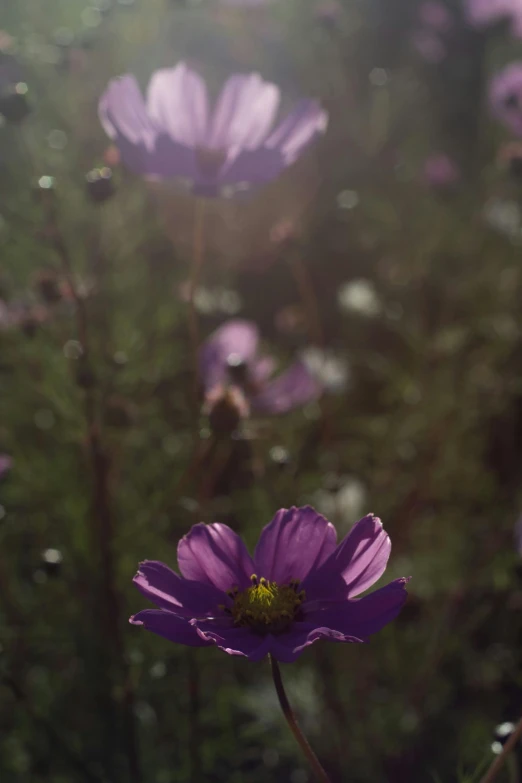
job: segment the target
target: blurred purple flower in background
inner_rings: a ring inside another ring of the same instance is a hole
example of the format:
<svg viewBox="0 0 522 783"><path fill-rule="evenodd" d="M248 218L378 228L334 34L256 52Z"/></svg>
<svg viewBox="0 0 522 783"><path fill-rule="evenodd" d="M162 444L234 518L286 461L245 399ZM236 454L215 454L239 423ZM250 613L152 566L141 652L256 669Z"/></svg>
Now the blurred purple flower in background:
<svg viewBox="0 0 522 783"><path fill-rule="evenodd" d="M446 188L455 184L460 180L461 174L457 165L445 152L434 152L426 158L423 168L423 177L426 183L432 187L437 188Z"/></svg>
<svg viewBox="0 0 522 783"><path fill-rule="evenodd" d="M420 56L428 63L435 64L442 62L447 55L447 50L446 46L437 33L430 30L419 29L413 32L412 37L412 42L414 47Z"/></svg>
<svg viewBox="0 0 522 783"><path fill-rule="evenodd" d="M491 108L496 117L513 133L518 136L522 136L522 61L512 63L496 74L491 80L489 88L489 96Z"/></svg>
<svg viewBox="0 0 522 783"><path fill-rule="evenodd" d="M448 9L443 3L432 0L428 0L419 6L418 12L417 27L412 34L412 43L417 52L428 62L434 64L441 62L447 56L447 37L454 27L454 19Z"/></svg>
<svg viewBox="0 0 522 783"><path fill-rule="evenodd" d="M427 0L419 6L418 17L419 21L422 25L441 32L448 32L453 26L453 17L444 3L433 0Z"/></svg>
<svg viewBox="0 0 522 783"><path fill-rule="evenodd" d="M153 179L176 179L190 186L196 194L207 196L231 196L273 180L299 157L306 146L327 128L327 115L316 100L302 99L289 115L272 131L281 98L278 86L264 81L257 73L231 75L222 89L213 112L210 111L206 85L201 77L182 62L175 67L157 70L150 80L145 103L135 76L125 75L110 82L99 103L99 114L104 129L120 150L124 164L135 173Z"/></svg>
<svg viewBox="0 0 522 783"><path fill-rule="evenodd" d="M522 0L467 0L465 7L465 12L469 23L476 27L482 28L499 22L503 20L510 21L512 34L517 37L522 37Z"/></svg>
<svg viewBox="0 0 522 783"><path fill-rule="evenodd" d="M12 465L12 459L9 455L0 453L0 479L11 469Z"/></svg>
<svg viewBox="0 0 522 783"><path fill-rule="evenodd" d="M49 317L49 309L43 305L17 300L6 302L0 299L0 331L21 328L31 328L47 321Z"/></svg>
<svg viewBox="0 0 522 783"><path fill-rule="evenodd" d="M370 514L359 521L338 546L334 526L312 507L280 509L262 532L252 559L240 537L225 524L196 524L178 544L178 564L181 576L159 561L142 561L134 581L139 590L161 609L143 610L129 619L132 624L139 625L173 642L196 647L214 644L229 654L245 656L257 662L268 653L281 662L294 662L307 646L321 639L340 642L364 642L396 617L406 599L406 578L401 578L362 598L355 598L373 585L384 573L391 549L390 540L378 518Z"/></svg>
<svg viewBox="0 0 522 783"><path fill-rule="evenodd" d="M200 352L200 371L203 382L207 404L215 404L229 387L239 388L249 401L252 409L260 413L281 414L315 400L321 395L322 387L303 361L298 360L276 377L271 379L277 364L272 357L259 355L259 333L255 323L238 319L228 321L216 330L204 343Z"/></svg>

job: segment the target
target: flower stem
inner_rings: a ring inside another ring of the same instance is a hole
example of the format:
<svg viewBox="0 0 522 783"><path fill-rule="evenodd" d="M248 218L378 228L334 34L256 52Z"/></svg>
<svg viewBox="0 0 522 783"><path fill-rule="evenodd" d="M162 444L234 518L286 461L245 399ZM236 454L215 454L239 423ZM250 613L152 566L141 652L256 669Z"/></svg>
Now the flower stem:
<svg viewBox="0 0 522 783"><path fill-rule="evenodd" d="M278 663L276 659L271 655L269 655L273 679L278 698L284 715L290 729L317 778L322 783L330 783L330 780L299 726L289 702L284 688Z"/></svg>
<svg viewBox="0 0 522 783"><path fill-rule="evenodd" d="M301 299L305 317L306 318L310 341L320 346L323 344L323 332L319 305L313 282L308 269L302 260L298 252L291 254L288 262Z"/></svg>
<svg viewBox="0 0 522 783"><path fill-rule="evenodd" d="M192 254L188 298L188 326L193 374L193 428L194 448L193 457L187 469L178 482L177 490L178 494L182 484L191 477L200 465L202 459L198 429L200 380L199 375L199 325L195 299L200 279L204 256L204 236L205 200L197 197L194 207ZM201 758L200 754L201 738L200 703L200 670L197 659L191 654L187 656L189 670L188 675L188 685L190 706L189 723L189 745L188 752L190 768L190 779L192 783L197 783L201 777Z"/></svg>
<svg viewBox="0 0 522 783"><path fill-rule="evenodd" d="M116 660L126 682L122 713L124 724L124 745L126 749L130 779L136 783L141 780L141 770L135 738L135 721L133 711L134 696L124 657L124 644L121 632L120 601L116 584L115 529L110 483L111 459L103 441L101 430L101 415L99 410L97 381L92 366L90 335L87 309L83 297L78 291L68 250L60 227L56 205L52 199L47 206L46 220L52 246L61 262L63 274L68 283L74 304L78 339L82 348L81 365L83 377L76 373L75 380L83 399L87 449L92 473L91 527L93 559L99 558L100 588L97 610L99 614L103 637L109 641L109 655L101 665L108 666L107 661ZM112 683L108 673L102 688L106 714L110 723L119 707L112 695ZM113 749L108 741L109 753Z"/></svg>
<svg viewBox="0 0 522 783"><path fill-rule="evenodd" d="M502 751L493 762L483 778L481 779L480 783L491 783L496 778L497 774L505 763L508 756L514 749L522 737L522 717L518 722L514 730L509 738L504 745Z"/></svg>
<svg viewBox="0 0 522 783"><path fill-rule="evenodd" d="M194 656L192 648L187 650L189 696L190 702L189 712L190 730L189 750L190 772L190 779L191 783L199 783L202 777L201 758L201 738L200 705L201 678L198 661Z"/></svg>
<svg viewBox="0 0 522 783"><path fill-rule="evenodd" d="M199 394L199 364L198 360L199 342L199 330L198 317L195 302L195 298L200 278L204 255L204 233L205 201L199 197L195 203L191 270L190 274L188 308L188 321L194 376L194 402L197 407Z"/></svg>

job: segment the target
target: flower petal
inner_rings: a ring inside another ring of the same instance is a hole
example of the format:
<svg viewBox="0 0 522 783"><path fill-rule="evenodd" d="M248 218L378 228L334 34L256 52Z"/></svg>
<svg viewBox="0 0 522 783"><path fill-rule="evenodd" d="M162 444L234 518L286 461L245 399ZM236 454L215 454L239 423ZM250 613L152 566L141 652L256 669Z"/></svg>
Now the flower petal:
<svg viewBox="0 0 522 783"><path fill-rule="evenodd" d="M202 639L206 642L214 643L227 654L244 656L253 661L259 661L270 652L273 637L269 635L264 637L256 634L247 627L221 626L210 623L198 622L193 624Z"/></svg>
<svg viewBox="0 0 522 783"><path fill-rule="evenodd" d="M191 185L195 188L199 174L194 150L173 140L167 133L161 133L157 137L153 153L148 155L146 160L147 174L152 178L161 180L170 179L178 179L184 181L185 185Z"/></svg>
<svg viewBox="0 0 522 783"><path fill-rule="evenodd" d="M212 119L210 131L205 146L214 149L229 150L233 148L252 150L261 145L269 132L278 109L280 97L279 90L276 85L263 81L259 74L254 73L247 75L234 75L227 80L218 99Z"/></svg>
<svg viewBox="0 0 522 783"><path fill-rule="evenodd" d="M492 77L489 84L489 98L492 111L503 124L513 133L518 136L522 136L522 62L516 61L511 63Z"/></svg>
<svg viewBox="0 0 522 783"><path fill-rule="evenodd" d="M202 78L182 61L174 68L160 69L153 74L148 87L147 96L148 113L159 129L167 133L177 142L191 148L204 144L208 121L208 103L206 86Z"/></svg>
<svg viewBox="0 0 522 783"><path fill-rule="evenodd" d="M218 181L221 186L231 186L233 191L235 185L245 187L244 193L248 193L248 191L276 179L287 165L279 150L262 147L254 150L244 150L230 154L218 175ZM238 193L242 193L242 189L238 187Z"/></svg>
<svg viewBox="0 0 522 783"><path fill-rule="evenodd" d="M305 99L300 101L294 109L269 137L266 142L266 147L279 149L287 165L293 163L300 155L304 149L308 145L320 134L326 130L328 122L328 115L315 100Z"/></svg>
<svg viewBox="0 0 522 783"><path fill-rule="evenodd" d="M377 581L385 570L391 550L391 543L379 519L370 513L354 525L349 533L317 571L311 574L303 586L309 600L320 599L336 599L349 598L360 594Z"/></svg>
<svg viewBox="0 0 522 783"><path fill-rule="evenodd" d="M127 74L110 81L105 91L100 98L98 110L101 123L109 138L116 139L121 135L133 144L145 143L146 146L151 147L156 136L157 131L148 114L138 82L133 75Z"/></svg>
<svg viewBox="0 0 522 783"><path fill-rule="evenodd" d="M220 590L226 591L236 585L241 589L251 585L250 577L255 572L253 562L241 538L228 526L218 523L208 525L200 523L191 528L188 534L181 539L178 545L178 562L180 571L186 579L198 581L206 584L213 585Z"/></svg>
<svg viewBox="0 0 522 783"><path fill-rule="evenodd" d="M510 3L503 0L466 0L464 7L465 14L470 23L479 27L485 26L498 21L511 15L510 12ZM516 16L515 7L511 13Z"/></svg>
<svg viewBox="0 0 522 783"><path fill-rule="evenodd" d="M266 382L274 372L276 367L276 362L274 358L269 356L263 356L251 363L249 376L253 384L262 384Z"/></svg>
<svg viewBox="0 0 522 783"><path fill-rule="evenodd" d="M283 414L297 407L302 406L315 400L321 395L322 389L321 384L312 374L304 362L297 361L275 379L267 384L261 392L252 399L252 407L258 411L273 414Z"/></svg>
<svg viewBox="0 0 522 783"><path fill-rule="evenodd" d="M172 642L195 647L204 646L208 646L211 642L206 642L197 632L195 628L189 623L187 619L168 611L158 610L143 610L130 618L129 622L134 625L141 625L150 631L167 639Z"/></svg>
<svg viewBox="0 0 522 783"><path fill-rule="evenodd" d="M350 643L362 643L364 640L352 635L348 635L333 629L326 627L321 627L309 622L295 622L288 633L273 637L270 652L278 661L286 663L294 662L306 648L315 642L321 640Z"/></svg>
<svg viewBox="0 0 522 783"><path fill-rule="evenodd" d="M228 602L228 597L221 591L210 585L195 581L184 579L160 561L145 561L139 564L139 569L133 581L137 588L148 598L158 606L180 614L186 614L191 617L195 617L216 612L218 605Z"/></svg>
<svg viewBox="0 0 522 783"><path fill-rule="evenodd" d="M99 103L99 118L106 132L116 143L120 151L124 165L133 172L142 176L164 179L177 177L192 180L196 179L197 169L193 150L177 142L168 134L159 132L155 124L149 116L138 84L134 76L126 75L110 82Z"/></svg>
<svg viewBox="0 0 522 783"><path fill-rule="evenodd" d="M259 340L258 328L252 323L245 320L235 319L227 322L213 333L205 342L200 351L200 370L204 385L207 391L220 384L224 384L227 380L227 362L233 356L238 363L250 363L255 357Z"/></svg>
<svg viewBox="0 0 522 783"><path fill-rule="evenodd" d="M254 554L256 574L260 577L283 584L293 579L303 580L309 572L318 568L336 548L336 534L334 526L309 506L299 508L281 509L262 532Z"/></svg>
<svg viewBox="0 0 522 783"><path fill-rule="evenodd" d="M337 633L363 640L379 631L396 617L406 600L407 596L405 587L409 579L402 578L394 581L382 588L360 599L351 600L332 603L326 608L305 613L304 622L315 624L322 628L328 628Z"/></svg>

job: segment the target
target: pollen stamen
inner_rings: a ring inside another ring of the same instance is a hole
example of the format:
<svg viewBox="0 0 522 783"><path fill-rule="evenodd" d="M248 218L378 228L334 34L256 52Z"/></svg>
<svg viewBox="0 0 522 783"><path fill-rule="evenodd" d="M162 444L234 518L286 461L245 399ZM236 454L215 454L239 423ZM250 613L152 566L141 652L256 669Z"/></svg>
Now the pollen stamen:
<svg viewBox="0 0 522 783"><path fill-rule="evenodd" d="M236 626L248 626L258 633L279 633L285 630L299 614L301 605L305 599L305 591L299 590L300 580L294 579L284 584L279 584L253 574L250 579L252 586L241 591L235 586L226 593L233 599L233 605L229 612L233 617Z"/></svg>

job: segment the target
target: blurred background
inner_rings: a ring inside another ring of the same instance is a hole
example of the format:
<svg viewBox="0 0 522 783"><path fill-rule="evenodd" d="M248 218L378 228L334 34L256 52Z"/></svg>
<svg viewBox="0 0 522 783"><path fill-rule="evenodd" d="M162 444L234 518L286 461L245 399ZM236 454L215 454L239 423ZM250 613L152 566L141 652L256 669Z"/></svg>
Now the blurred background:
<svg viewBox="0 0 522 783"><path fill-rule="evenodd" d="M398 619L368 645L314 645L282 673L301 723L334 783L477 782L521 713L522 524L518 524L522 462L522 147L516 138L522 75L498 102L491 79L522 56L522 9L506 1L489 19L486 5L458 0L286 0L257 4L211 0L3 0L0 19L0 774L1 783L164 783L310 782L311 777L280 714L266 660L256 665L213 649L182 648L128 624L128 616L149 605L131 584L140 559L161 559L176 568L176 542L196 521L224 521L253 544L278 507L311 503L344 534L369 510L381 516L394 544L386 579L412 574L407 604ZM207 203L202 271L194 297L200 340L231 318L251 319L282 368L301 355L323 387L321 399L276 417L252 415L228 433L215 431L193 389L194 357L187 325L195 198L178 187L146 182L123 168L97 117L97 102L111 77L132 71L144 88L154 70L184 59L205 76L213 96L230 73L257 71L280 87L285 108L303 96L316 96L330 115L327 133L275 181L245 198L217 198ZM497 780L522 781L520 751Z"/></svg>

